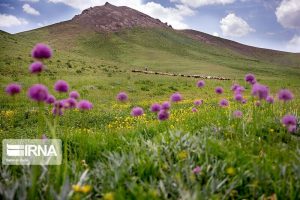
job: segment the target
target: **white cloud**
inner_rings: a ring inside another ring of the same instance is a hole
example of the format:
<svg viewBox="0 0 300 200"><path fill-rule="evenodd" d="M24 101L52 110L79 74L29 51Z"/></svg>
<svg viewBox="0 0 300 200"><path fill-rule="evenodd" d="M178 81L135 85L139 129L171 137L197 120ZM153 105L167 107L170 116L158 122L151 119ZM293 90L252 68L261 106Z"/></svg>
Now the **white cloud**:
<svg viewBox="0 0 300 200"><path fill-rule="evenodd" d="M277 17L277 20L283 27L288 28L299 28L300 30L300 1L298 0L283 0L277 8L275 13Z"/></svg>
<svg viewBox="0 0 300 200"><path fill-rule="evenodd" d="M226 17L221 19L220 24L221 24L220 27L224 36L228 36L239 37L244 36L251 32L254 32L255 30L249 26L249 25L246 21L241 18L237 16L233 13L231 13L226 16Z"/></svg>
<svg viewBox="0 0 300 200"><path fill-rule="evenodd" d="M28 24L28 23L25 19L21 18L17 18L16 16L12 15L0 14L0 27L8 27L24 25Z"/></svg>
<svg viewBox="0 0 300 200"><path fill-rule="evenodd" d="M288 42L287 47L288 50L294 52L300 52L300 35L294 35L292 39Z"/></svg>
<svg viewBox="0 0 300 200"><path fill-rule="evenodd" d="M144 3L144 0L110 0L109 3L118 6L127 6L140 11L149 15L155 18L157 18L164 22L166 22L174 27L179 29L188 28L188 25L184 21L184 17L193 15L194 11L188 7L184 5L175 5L175 7L165 7L160 4L153 2ZM97 6L105 4L107 0L48 0L49 2L56 3L63 3L77 9L82 10L92 6Z"/></svg>
<svg viewBox="0 0 300 200"><path fill-rule="evenodd" d="M24 4L23 7L22 6L24 12L31 15L40 15L39 11L38 11L32 7L28 4Z"/></svg>
<svg viewBox="0 0 300 200"><path fill-rule="evenodd" d="M188 28L188 25L184 23L184 17L186 16L190 16L194 14L194 11L187 7L182 5L178 5L174 8L167 7L163 7L162 5L152 2L150 2L144 5L141 5L136 9L155 18L157 18L164 22L168 22L168 24L170 24L175 28L179 29L183 29Z"/></svg>
<svg viewBox="0 0 300 200"><path fill-rule="evenodd" d="M2 7L10 9L16 9L14 7L7 3L0 3L0 7Z"/></svg>
<svg viewBox="0 0 300 200"><path fill-rule="evenodd" d="M234 0L171 0L171 2L179 2L185 5L195 8L208 5L223 4L221 5L230 4L236 1Z"/></svg>
<svg viewBox="0 0 300 200"><path fill-rule="evenodd" d="M213 32L213 36L218 37L219 37L219 33L215 32Z"/></svg>

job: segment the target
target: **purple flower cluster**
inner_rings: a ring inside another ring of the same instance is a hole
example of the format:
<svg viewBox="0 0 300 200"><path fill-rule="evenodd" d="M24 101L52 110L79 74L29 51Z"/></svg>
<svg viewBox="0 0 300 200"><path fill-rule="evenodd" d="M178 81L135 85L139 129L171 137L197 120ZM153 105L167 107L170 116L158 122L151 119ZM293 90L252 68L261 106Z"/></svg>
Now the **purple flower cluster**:
<svg viewBox="0 0 300 200"><path fill-rule="evenodd" d="M199 106L203 104L203 100L201 99L199 100L195 100L194 103L195 106Z"/></svg>
<svg viewBox="0 0 300 200"><path fill-rule="evenodd" d="M48 95L48 96L45 102L48 104L53 104L56 100L56 98L52 95Z"/></svg>
<svg viewBox="0 0 300 200"><path fill-rule="evenodd" d="M171 106L170 102L166 101L161 104L161 109L165 110L169 110Z"/></svg>
<svg viewBox="0 0 300 200"><path fill-rule="evenodd" d="M205 84L204 80L199 80L197 83L197 87L202 88L206 85Z"/></svg>
<svg viewBox="0 0 300 200"><path fill-rule="evenodd" d="M44 68L43 63L39 61L36 61L32 63L29 67L29 69L30 73L34 74L38 74L42 72Z"/></svg>
<svg viewBox="0 0 300 200"><path fill-rule="evenodd" d="M169 120L170 112L169 114L168 110L161 110L160 112L159 110L158 116L158 120L163 121L167 120L168 118Z"/></svg>
<svg viewBox="0 0 300 200"><path fill-rule="evenodd" d="M86 100L82 100L78 102L77 107L79 110L91 110L93 107L93 105L90 101Z"/></svg>
<svg viewBox="0 0 300 200"><path fill-rule="evenodd" d="M215 90L216 94L223 94L224 90L222 87L216 87Z"/></svg>
<svg viewBox="0 0 300 200"><path fill-rule="evenodd" d="M255 76L252 74L247 74L245 77L245 81L252 85L256 83L257 82Z"/></svg>
<svg viewBox="0 0 300 200"><path fill-rule="evenodd" d="M128 95L124 92L120 92L117 96L117 100L121 102L124 102L128 100Z"/></svg>
<svg viewBox="0 0 300 200"><path fill-rule="evenodd" d="M158 112L161 110L161 105L157 103L153 103L150 108L150 111L153 112L157 113Z"/></svg>
<svg viewBox="0 0 300 200"><path fill-rule="evenodd" d="M69 88L69 86L67 82L63 80L59 80L55 83L54 88L57 92L68 92Z"/></svg>
<svg viewBox="0 0 300 200"><path fill-rule="evenodd" d="M274 102L274 98L272 96L268 96L266 99L267 102L271 104L275 103Z"/></svg>
<svg viewBox="0 0 300 200"><path fill-rule="evenodd" d="M21 86L21 85L14 83L10 83L12 84L7 85L5 89L5 91L8 95L13 96L21 92L22 87Z"/></svg>
<svg viewBox="0 0 300 200"><path fill-rule="evenodd" d="M201 171L201 167L199 166L197 166L192 170L194 174L199 174Z"/></svg>
<svg viewBox="0 0 300 200"><path fill-rule="evenodd" d="M48 97L49 93L48 92L48 88L45 86L41 84L36 84L32 86L31 86L28 91L27 93L28 97L32 99L33 101L42 102L46 101Z"/></svg>
<svg viewBox="0 0 300 200"><path fill-rule="evenodd" d="M229 105L229 103L227 99L222 99L219 103L220 106L223 107L228 107Z"/></svg>
<svg viewBox="0 0 300 200"><path fill-rule="evenodd" d="M136 117L141 116L145 113L144 112L143 108L139 107L134 107L131 111L131 116Z"/></svg>
<svg viewBox="0 0 300 200"><path fill-rule="evenodd" d="M233 117L236 118L241 118L243 114L242 112L243 111L237 110L233 112Z"/></svg>
<svg viewBox="0 0 300 200"><path fill-rule="evenodd" d="M80 94L76 91L72 91L69 93L69 97L75 99L79 99L80 98Z"/></svg>
<svg viewBox="0 0 300 200"><path fill-rule="evenodd" d="M283 101L286 102L292 100L294 97L293 93L286 89L283 89L279 91L278 94L278 99Z"/></svg>
<svg viewBox="0 0 300 200"><path fill-rule="evenodd" d="M177 93L172 94L170 98L170 101L173 102L178 102L182 100L182 95L180 93L176 92Z"/></svg>
<svg viewBox="0 0 300 200"><path fill-rule="evenodd" d="M253 96L257 96L260 99L266 99L269 95L269 88L267 86L259 84L260 83L255 83L252 88L252 94Z"/></svg>
<svg viewBox="0 0 300 200"><path fill-rule="evenodd" d="M197 108L193 107L192 110L192 112L197 112L198 111Z"/></svg>
<svg viewBox="0 0 300 200"><path fill-rule="evenodd" d="M243 93L245 90L245 88L244 87L239 85L240 84L233 84L231 88L231 89L234 93L234 99L239 102L244 103L247 101L243 98Z"/></svg>
<svg viewBox="0 0 300 200"><path fill-rule="evenodd" d="M44 44L40 43L38 45L37 43L33 49L31 54L33 58L40 59L47 59L51 58L52 54L52 51L50 47Z"/></svg>
<svg viewBox="0 0 300 200"><path fill-rule="evenodd" d="M297 118L295 116L291 115L285 115L282 119L281 121L284 126L287 127L288 131L292 133L296 132L297 126Z"/></svg>
<svg viewBox="0 0 300 200"><path fill-rule="evenodd" d="M235 97L234 97L236 101L241 102L243 101L243 97L242 94L236 94Z"/></svg>

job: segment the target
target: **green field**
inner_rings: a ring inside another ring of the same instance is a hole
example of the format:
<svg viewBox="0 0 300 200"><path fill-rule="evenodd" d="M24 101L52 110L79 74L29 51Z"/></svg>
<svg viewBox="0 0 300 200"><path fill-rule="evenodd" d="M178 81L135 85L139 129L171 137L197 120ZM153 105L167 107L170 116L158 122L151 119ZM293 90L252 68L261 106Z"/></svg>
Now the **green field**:
<svg viewBox="0 0 300 200"><path fill-rule="evenodd" d="M49 139L54 136L51 130L55 130L55 136L63 141L63 165L43 168L39 166L0 166L0 195L5 199L102 199L108 200L119 199L290 199L300 199L300 135L299 131L300 93L300 60L298 54L285 54L280 57L249 57L232 50L199 42L174 31L155 29L135 29L106 34L94 33L88 30L80 30L74 25L64 23L14 35L0 32L0 86L0 136L1 140L11 138L41 138L44 133ZM64 115L57 118L52 115L50 106L33 102L28 99L26 91L31 85L40 82L48 87L50 92L58 99L66 98L69 94L59 94L54 91L53 85L59 78L69 82L71 90L77 90L83 99L91 101L94 106L91 111L65 110ZM277 100L271 105L263 100L258 108L254 104L258 100L251 96L251 86L243 80L246 73L254 73L260 83L269 86L272 96L276 97L278 91L283 88L289 89L295 96L293 101L286 103ZM30 54L34 45L40 42L48 44L53 50L53 57L45 62L47 69L38 77L29 73L28 68L33 59ZM206 86L200 89L196 87L197 79L192 78L151 75L132 73L131 69L145 69L156 71L228 77L230 81L205 80ZM184 101L172 104L170 119L165 121L158 121L156 115L150 112L149 108L152 103L168 101L171 94L178 91L183 95ZM289 133L281 122L281 118L286 114L298 115L298 130L294 133ZM249 100L245 105L236 102L230 88L233 83L238 83L246 88L245 97ZM22 85L23 91L14 98L5 94L4 88L10 82L16 82ZM130 116L130 111L135 105L145 109L145 115L137 118ZM128 103L116 102L116 95L121 91L126 91L129 96ZM192 112L194 99L204 99L204 104L198 107L198 112ZM225 97L231 102L228 108L219 108L218 101ZM235 110L240 110L244 113L241 119L234 118L232 114ZM221 85L225 91L223 95L216 95L214 89ZM193 169L199 165L202 170L194 174Z"/></svg>

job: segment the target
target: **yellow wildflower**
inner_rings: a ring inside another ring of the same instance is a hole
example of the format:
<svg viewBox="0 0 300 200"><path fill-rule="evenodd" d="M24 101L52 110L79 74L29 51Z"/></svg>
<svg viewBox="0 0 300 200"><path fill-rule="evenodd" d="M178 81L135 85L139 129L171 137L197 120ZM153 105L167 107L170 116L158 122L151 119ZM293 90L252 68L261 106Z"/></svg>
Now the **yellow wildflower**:
<svg viewBox="0 0 300 200"><path fill-rule="evenodd" d="M92 188L90 185L85 185L81 187L81 192L86 193L90 192Z"/></svg>
<svg viewBox="0 0 300 200"><path fill-rule="evenodd" d="M227 174L231 176L235 175L236 172L235 169L236 168L230 167L226 169Z"/></svg>
<svg viewBox="0 0 300 200"><path fill-rule="evenodd" d="M74 192L80 192L81 190L81 189L80 185L76 184L77 185L72 185L72 188Z"/></svg>
<svg viewBox="0 0 300 200"><path fill-rule="evenodd" d="M186 159L188 155L187 151L183 150L184 151L179 152L178 157L181 161L182 160Z"/></svg>
<svg viewBox="0 0 300 200"><path fill-rule="evenodd" d="M103 197L104 200L114 200L114 194L111 192L107 193L105 193Z"/></svg>

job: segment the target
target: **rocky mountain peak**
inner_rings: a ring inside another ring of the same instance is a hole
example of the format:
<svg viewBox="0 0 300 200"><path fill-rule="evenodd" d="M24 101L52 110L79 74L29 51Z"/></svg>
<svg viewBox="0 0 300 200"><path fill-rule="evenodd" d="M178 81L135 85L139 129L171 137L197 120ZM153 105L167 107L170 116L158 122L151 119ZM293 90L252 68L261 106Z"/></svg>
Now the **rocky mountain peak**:
<svg viewBox="0 0 300 200"><path fill-rule="evenodd" d="M159 19L155 19L145 14L138 11L125 6L118 7L107 2L102 6L97 6L89 8L85 10L80 14L75 16L72 21L79 24L83 27L93 28L92 29L98 32L113 32L118 31L122 29L126 29L135 27L158 28L173 28L166 23L161 22Z"/></svg>

